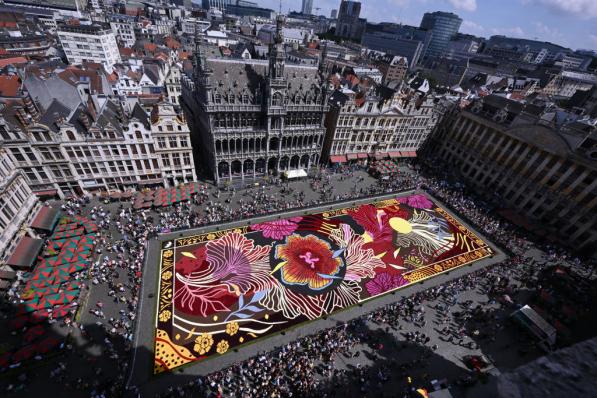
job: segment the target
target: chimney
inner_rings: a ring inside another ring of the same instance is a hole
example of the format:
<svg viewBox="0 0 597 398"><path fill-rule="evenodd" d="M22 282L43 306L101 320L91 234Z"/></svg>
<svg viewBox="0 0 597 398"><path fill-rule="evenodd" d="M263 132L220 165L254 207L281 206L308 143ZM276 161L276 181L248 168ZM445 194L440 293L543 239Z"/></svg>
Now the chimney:
<svg viewBox="0 0 597 398"><path fill-rule="evenodd" d="M35 104L27 91L25 91L23 100L24 104L27 109L28 113L32 116L33 119L37 119L39 116L39 112Z"/></svg>
<svg viewBox="0 0 597 398"><path fill-rule="evenodd" d="M89 118L86 113L81 113L80 118L79 116L79 121L82 123L86 130L89 130L90 126L90 123Z"/></svg>
<svg viewBox="0 0 597 398"><path fill-rule="evenodd" d="M24 126L28 126L30 121L31 117L27 114L22 106L19 106L14 108L15 112L15 116L20 123Z"/></svg>

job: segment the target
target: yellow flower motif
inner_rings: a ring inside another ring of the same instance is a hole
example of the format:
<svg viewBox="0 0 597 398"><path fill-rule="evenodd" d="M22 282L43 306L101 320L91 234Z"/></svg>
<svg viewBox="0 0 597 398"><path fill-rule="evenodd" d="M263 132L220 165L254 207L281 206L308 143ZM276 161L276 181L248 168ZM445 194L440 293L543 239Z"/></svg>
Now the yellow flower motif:
<svg viewBox="0 0 597 398"><path fill-rule="evenodd" d="M235 335L238 332L239 328L238 322L234 321L229 323L226 325L226 333L231 336Z"/></svg>
<svg viewBox="0 0 597 398"><path fill-rule="evenodd" d="M168 258L172 257L173 253L173 251L171 250L165 250L163 253L163 257Z"/></svg>
<svg viewBox="0 0 597 398"><path fill-rule="evenodd" d="M219 354L223 354L226 353L229 347L229 343L225 340L221 340L217 345L217 349L216 349Z"/></svg>
<svg viewBox="0 0 597 398"><path fill-rule="evenodd" d="M198 336L195 340L194 350L201 355L202 355L208 352L213 344L213 338L210 334L206 333L202 333L202 334Z"/></svg>
<svg viewBox="0 0 597 398"><path fill-rule="evenodd" d="M238 229L234 229L233 232L236 233L240 234L243 232L241 230L237 228Z"/></svg>
<svg viewBox="0 0 597 398"><path fill-rule="evenodd" d="M171 311L167 310L163 310L159 315L159 320L162 322L167 322L171 317Z"/></svg>
<svg viewBox="0 0 597 398"><path fill-rule="evenodd" d="M207 239L210 240L212 240L216 238L216 235L212 233L211 233L207 235Z"/></svg>
<svg viewBox="0 0 597 398"><path fill-rule="evenodd" d="M167 280L171 279L172 276L172 272L171 271L167 271L162 274L162 278L163 280Z"/></svg>
<svg viewBox="0 0 597 398"><path fill-rule="evenodd" d="M172 297L172 290L173 289L170 288L166 289L163 293L164 297L167 299L171 299Z"/></svg>

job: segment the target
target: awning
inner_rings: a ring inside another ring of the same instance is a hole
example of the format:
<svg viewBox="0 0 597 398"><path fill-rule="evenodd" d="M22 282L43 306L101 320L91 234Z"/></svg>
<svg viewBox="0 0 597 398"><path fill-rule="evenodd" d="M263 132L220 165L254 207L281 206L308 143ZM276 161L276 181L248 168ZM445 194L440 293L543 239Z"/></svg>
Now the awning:
<svg viewBox="0 0 597 398"><path fill-rule="evenodd" d="M394 152L389 152L389 156L392 158L396 158L401 157L401 153L398 151Z"/></svg>
<svg viewBox="0 0 597 398"><path fill-rule="evenodd" d="M160 179L148 179L150 180L146 180L140 181L137 183L140 185L149 185L162 184L164 180Z"/></svg>
<svg viewBox="0 0 597 398"><path fill-rule="evenodd" d="M415 151L410 151L408 152L402 152L403 156L406 157L416 157L417 155Z"/></svg>
<svg viewBox="0 0 597 398"><path fill-rule="evenodd" d="M9 280L13 280L17 278L16 272L12 271L0 270L0 279Z"/></svg>
<svg viewBox="0 0 597 398"><path fill-rule="evenodd" d="M305 170L301 169L297 170L290 170L285 172L284 175L287 179L291 179L298 178L307 177L308 175Z"/></svg>
<svg viewBox="0 0 597 398"><path fill-rule="evenodd" d="M347 162L347 157L344 155L337 155L333 156L330 156L330 162L333 163L343 163Z"/></svg>
<svg viewBox="0 0 597 398"><path fill-rule="evenodd" d="M526 304L518 310L510 315L523 326L527 328L531 333L541 340L547 341L551 345L555 345L557 330L551 325L539 314L535 310Z"/></svg>
<svg viewBox="0 0 597 398"><path fill-rule="evenodd" d="M6 262L8 265L19 268L31 268L33 265L43 245L43 239L35 239L25 236L24 236L17 245L13 253Z"/></svg>
<svg viewBox="0 0 597 398"><path fill-rule="evenodd" d="M52 231L57 223L60 217L60 213L59 209L47 206L43 206L38 213L32 222L30 226L35 229L39 230L48 231Z"/></svg>
<svg viewBox="0 0 597 398"><path fill-rule="evenodd" d="M58 191L55 189L48 189L50 190L45 190L33 192L38 196L43 197L52 197L57 195Z"/></svg>
<svg viewBox="0 0 597 398"><path fill-rule="evenodd" d="M357 154L351 153L346 155L348 160L354 160L358 158Z"/></svg>
<svg viewBox="0 0 597 398"><path fill-rule="evenodd" d="M367 153L361 153L357 154L358 159L367 159L368 155Z"/></svg>
<svg viewBox="0 0 597 398"><path fill-rule="evenodd" d="M376 153L375 152L374 157L376 160L380 160L384 159L389 155L386 153Z"/></svg>

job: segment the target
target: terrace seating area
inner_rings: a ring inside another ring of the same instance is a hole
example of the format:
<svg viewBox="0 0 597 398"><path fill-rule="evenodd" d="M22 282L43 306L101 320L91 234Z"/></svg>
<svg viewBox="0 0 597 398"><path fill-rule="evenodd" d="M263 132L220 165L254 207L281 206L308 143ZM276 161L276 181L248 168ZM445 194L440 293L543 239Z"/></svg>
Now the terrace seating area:
<svg viewBox="0 0 597 398"><path fill-rule="evenodd" d="M62 216L47 238L40 255L37 255L30 271L24 272L11 300L13 305L13 313L9 315L8 330L11 334L7 347L0 356L0 370L41 355L48 354L64 342L57 333L48 333L53 324L59 321L66 326L73 321L78 309L83 280L93 257L98 228L91 220L78 216Z"/></svg>

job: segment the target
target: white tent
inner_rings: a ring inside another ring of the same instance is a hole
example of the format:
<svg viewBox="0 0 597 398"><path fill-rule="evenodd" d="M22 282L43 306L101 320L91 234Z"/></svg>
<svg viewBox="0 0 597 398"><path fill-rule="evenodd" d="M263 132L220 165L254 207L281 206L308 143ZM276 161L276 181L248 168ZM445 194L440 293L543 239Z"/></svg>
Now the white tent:
<svg viewBox="0 0 597 398"><path fill-rule="evenodd" d="M303 169L299 169L297 170L290 170L285 172L284 174L285 178L290 179L301 178L306 177L308 176L305 170Z"/></svg>

